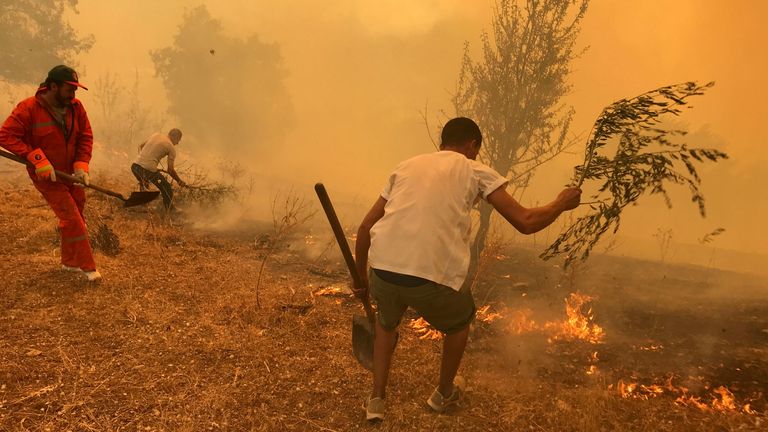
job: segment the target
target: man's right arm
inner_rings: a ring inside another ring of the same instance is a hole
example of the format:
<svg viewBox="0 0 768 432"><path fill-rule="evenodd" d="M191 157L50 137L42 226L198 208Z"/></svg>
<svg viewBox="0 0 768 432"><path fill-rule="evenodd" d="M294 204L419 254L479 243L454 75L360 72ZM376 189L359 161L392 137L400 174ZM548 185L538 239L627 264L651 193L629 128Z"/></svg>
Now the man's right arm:
<svg viewBox="0 0 768 432"><path fill-rule="evenodd" d="M531 234L539 231L550 225L562 212L576 208L580 201L581 189L574 187L570 187L563 190L554 201L540 207L526 208L521 205L508 193L503 186L488 195L487 200L503 217L519 231L524 234Z"/></svg>
<svg viewBox="0 0 768 432"><path fill-rule="evenodd" d="M0 146L17 155L24 157L32 150L31 146L22 140L26 134L28 128L31 123L31 114L27 108L23 104L19 104L5 121L0 130Z"/></svg>
<svg viewBox="0 0 768 432"><path fill-rule="evenodd" d="M176 171L173 164L173 161L169 161L167 172L179 185L183 187L187 185L186 184L180 177Z"/></svg>

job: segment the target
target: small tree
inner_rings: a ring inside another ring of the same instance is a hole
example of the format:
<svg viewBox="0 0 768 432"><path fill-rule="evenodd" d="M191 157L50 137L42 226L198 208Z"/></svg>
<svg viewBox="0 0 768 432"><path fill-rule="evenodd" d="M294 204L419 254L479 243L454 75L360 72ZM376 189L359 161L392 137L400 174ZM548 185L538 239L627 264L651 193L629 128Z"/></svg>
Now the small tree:
<svg viewBox="0 0 768 432"><path fill-rule="evenodd" d="M169 111L178 118L185 135L227 151L248 148L263 152L272 148L283 138L293 114L289 96L283 81L286 75L278 45L263 42L254 34L242 40L225 34L220 21L213 18L204 5L187 12L171 46L152 51L151 55L157 73L164 83L170 104Z"/></svg>
<svg viewBox="0 0 768 432"><path fill-rule="evenodd" d="M500 173L508 177L515 189L526 188L536 168L561 152L568 144L567 136L574 110L561 104L561 99L570 89L567 79L570 72L570 62L579 55L574 49L581 22L587 10L588 0L527 0L522 6L516 0L498 0L493 20L493 39L486 33L482 34L482 58L475 62L471 57L468 43L466 47L462 67L453 101L456 113L475 119L485 132L480 158ZM472 249L469 281L474 277L478 257L484 246L490 224L491 206L481 204L478 230Z"/></svg>
<svg viewBox="0 0 768 432"><path fill-rule="evenodd" d="M89 50L94 40L92 35L79 37L76 31L65 21L64 15L68 9L77 12L77 0L7 0L0 3L0 76L15 84L35 84L41 82L50 68L60 63L75 64L75 57L78 53Z"/></svg>
<svg viewBox="0 0 768 432"><path fill-rule="evenodd" d="M133 83L128 88L120 83L123 77L107 72L97 78L93 86L94 97L98 109L93 112L94 126L96 135L100 141L108 143L112 149L123 152L131 158L136 154L138 144L144 140L151 133L158 131L165 121L165 116L160 115L144 105L139 91L140 77L136 70Z"/></svg>

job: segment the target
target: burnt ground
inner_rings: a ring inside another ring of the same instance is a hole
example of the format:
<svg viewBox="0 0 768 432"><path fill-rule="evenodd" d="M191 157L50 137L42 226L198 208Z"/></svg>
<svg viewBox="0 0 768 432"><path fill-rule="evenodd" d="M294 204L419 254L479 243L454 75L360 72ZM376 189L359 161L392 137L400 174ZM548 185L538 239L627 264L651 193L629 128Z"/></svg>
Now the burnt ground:
<svg viewBox="0 0 768 432"><path fill-rule="evenodd" d="M444 415L432 414L424 401L435 385L440 342L424 338L406 322L403 326L391 376L387 418L382 424L365 423L361 406L370 385L370 375L356 363L350 352L351 315L362 312L356 300L344 292L348 278L336 249L324 246L311 258L299 247L306 232L296 232L297 241L271 251L263 240L272 222L250 225L235 233L201 232L180 219L166 220L153 209L123 210L116 202L91 194L88 211L92 231L103 225L120 239L119 253L113 256L106 244L96 255L105 280L95 285L86 284L79 275L59 271L54 217L31 187L3 185L0 199L0 431L188 431L211 430L300 431L521 430L572 431L652 430L685 431L765 430L768 342L768 282L757 277L692 266L686 267L597 255L589 263L566 271L537 259L531 250L510 248L490 263L475 293L477 303L503 314L493 322L476 321L461 372L469 384L463 407ZM606 333L600 343L563 337L543 323L565 321L565 298L575 291L595 297L582 308ZM716 390L723 385L734 397L733 407L724 407ZM539 326L514 332L520 312ZM665 387L654 395L639 385ZM257 283L260 267L266 257L261 283ZM676 399L695 397L699 405Z"/></svg>
<svg viewBox="0 0 768 432"><path fill-rule="evenodd" d="M752 276L693 266L673 266L632 259L603 256L564 272L539 260L529 250L513 249L494 266L495 281L493 276L480 288L492 291L497 301L520 308L530 308L545 319L550 319L553 306L562 302L569 292L577 291L595 297L581 309L584 313L591 309L595 321L606 332L602 342L596 344L578 340L546 342L544 332L531 331L518 335L504 335L514 342L503 349L500 355L520 364L516 375L570 386L589 388L597 384L612 390L641 414L657 404L666 405L667 414L646 418L649 430L664 429L663 425L651 427L654 421L670 421L670 430L683 430L687 427L668 417L691 415L685 408L697 407L702 413L717 414L718 410L765 413L768 381L768 286L765 280ZM515 288L511 286L507 277L511 272L527 282ZM719 391L720 386L728 389L727 397L733 397L733 405L730 410L722 406L727 402ZM637 385L621 397L620 383ZM732 426L713 424L714 430L729 430ZM703 425L710 425L710 418L697 420ZM593 364L597 370L591 374L585 373ZM658 394L648 390L657 385Z"/></svg>

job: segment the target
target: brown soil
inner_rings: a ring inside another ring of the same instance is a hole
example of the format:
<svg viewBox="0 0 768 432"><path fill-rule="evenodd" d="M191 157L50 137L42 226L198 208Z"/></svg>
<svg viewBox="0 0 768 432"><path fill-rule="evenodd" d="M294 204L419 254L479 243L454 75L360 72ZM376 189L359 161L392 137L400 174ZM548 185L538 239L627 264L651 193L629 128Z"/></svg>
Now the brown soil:
<svg viewBox="0 0 768 432"><path fill-rule="evenodd" d="M255 285L265 253L263 224L241 229L236 235L195 231L181 219L167 221L151 208L126 210L117 201L89 194L88 219L106 225L119 239L119 252L106 254L97 249L97 262L105 278L98 284L87 284L81 275L59 271L55 218L31 186L3 186L0 216L0 431L157 431L244 430L265 431L444 430L467 431L532 430L561 431L663 430L674 431L764 430L768 381L768 283L748 276L695 267L675 267L626 259L599 257L569 273L537 260L530 250L512 249L490 266L475 294L477 302L490 303L493 310L530 309L536 322L565 320L564 297L577 290L597 297L591 304L596 321L607 333L602 344L569 339L549 342L547 331L509 332L509 316L490 323L476 322L460 374L470 383L463 406L446 415L434 415L424 402L435 385L441 343L423 339L407 322L403 325L391 377L386 421L369 426L360 407L370 387L370 376L351 356L351 316L362 310L350 295L321 289L345 287L349 278L334 247L313 258L295 246L281 248L268 257L258 294ZM736 398L737 409L720 411L675 403L681 390L671 390L654 397L621 397L618 381L663 385L671 376L673 385L709 404L715 388L725 385ZM664 346L655 352L641 348ZM743 412L746 403L755 414Z"/></svg>

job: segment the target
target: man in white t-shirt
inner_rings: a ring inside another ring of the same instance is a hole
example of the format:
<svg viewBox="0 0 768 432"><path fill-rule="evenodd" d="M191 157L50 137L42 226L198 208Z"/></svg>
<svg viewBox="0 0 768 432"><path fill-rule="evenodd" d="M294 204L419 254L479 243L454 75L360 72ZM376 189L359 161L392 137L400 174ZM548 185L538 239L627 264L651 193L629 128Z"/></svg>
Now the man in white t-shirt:
<svg viewBox="0 0 768 432"><path fill-rule="evenodd" d="M395 347L397 327L406 309L411 306L431 325L445 334L438 386L426 402L434 411L442 412L459 401L460 391L454 381L467 341L470 325L475 315L475 307L470 290L460 290L467 275L470 255L471 209L480 198L487 200L506 220L522 233L531 234L548 226L563 212L577 207L580 201L581 190L575 187L566 188L550 203L542 207L524 208L506 190L507 179L491 168L475 160L480 150L482 135L476 123L469 118L455 118L446 123L442 131L440 151L411 158L401 163L390 176L381 194L360 225L356 245L356 261L364 286L355 288L364 295L369 291L378 307L375 327L373 391L366 403L367 420L383 419L385 391L391 358Z"/></svg>
<svg viewBox="0 0 768 432"><path fill-rule="evenodd" d="M173 191L171 185L166 179L158 170L158 165L163 158L167 157L167 173L183 187L185 184L180 178L175 170L174 166L176 155L176 151L175 146L179 144L183 133L179 129L174 128L166 135L159 133L154 133L145 141L139 145L139 156L131 166L131 171L140 183L141 189L144 190L150 182L157 186L161 193L163 199L163 203L166 209L172 209Z"/></svg>

